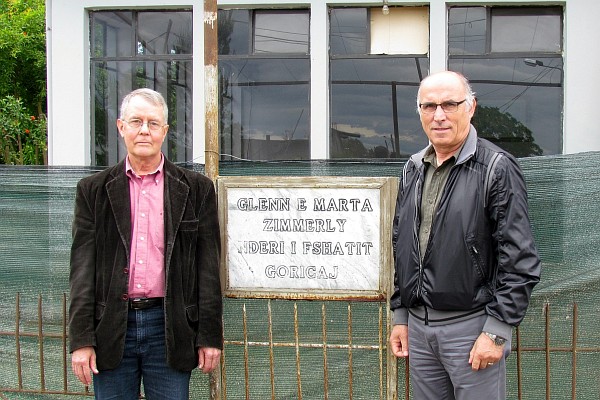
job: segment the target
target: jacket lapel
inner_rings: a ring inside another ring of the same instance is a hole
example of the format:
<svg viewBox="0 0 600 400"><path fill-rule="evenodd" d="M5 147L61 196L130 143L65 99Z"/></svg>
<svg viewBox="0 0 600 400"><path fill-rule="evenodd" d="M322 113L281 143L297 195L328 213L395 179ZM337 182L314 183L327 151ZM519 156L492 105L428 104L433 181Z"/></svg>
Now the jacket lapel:
<svg viewBox="0 0 600 400"><path fill-rule="evenodd" d="M166 272L168 273L174 242L181 222L183 218L190 189L189 185L180 179L182 174L175 165L165 159L165 192L164 196L165 218L165 236L166 245L165 262Z"/></svg>
<svg viewBox="0 0 600 400"><path fill-rule="evenodd" d="M124 163L122 161L113 168L112 174L114 178L106 183L106 189L111 207L119 234L126 250L128 259L130 257L131 233L131 214L129 190L129 183L124 170Z"/></svg>

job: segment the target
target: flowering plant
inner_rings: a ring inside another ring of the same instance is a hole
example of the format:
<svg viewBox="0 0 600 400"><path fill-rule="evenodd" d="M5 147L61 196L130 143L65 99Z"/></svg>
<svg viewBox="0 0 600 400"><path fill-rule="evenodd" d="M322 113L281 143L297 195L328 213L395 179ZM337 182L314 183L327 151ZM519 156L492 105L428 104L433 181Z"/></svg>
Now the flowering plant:
<svg viewBox="0 0 600 400"><path fill-rule="evenodd" d="M26 165L47 164L47 122L44 115L37 116L33 116L28 113L21 100L12 96L7 96L0 99L0 163L5 164Z"/></svg>

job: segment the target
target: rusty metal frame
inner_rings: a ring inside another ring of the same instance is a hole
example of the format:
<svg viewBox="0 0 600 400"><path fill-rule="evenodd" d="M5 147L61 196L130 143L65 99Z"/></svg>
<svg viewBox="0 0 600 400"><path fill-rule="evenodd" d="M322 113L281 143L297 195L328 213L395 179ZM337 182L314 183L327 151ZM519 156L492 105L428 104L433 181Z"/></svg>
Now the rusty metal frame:
<svg viewBox="0 0 600 400"><path fill-rule="evenodd" d="M23 331L21 327L21 312L20 296L17 292L15 302L15 331L0 331L0 336L14 337L16 353L15 365L17 370L17 382L16 387L0 387L0 396L4 393L44 394L57 395L94 396L87 386L82 390L69 389L69 381L67 372L70 361L67 360L67 337L67 304L66 293L62 297L62 315L61 332L60 334L44 332L43 325L44 325L42 296L38 294L37 307L37 332L31 332ZM46 386L46 371L44 343L45 339L57 340L61 342L62 351L62 355L61 359L62 363L62 390L49 390ZM33 337L38 339L39 386L39 388L33 389L24 387L23 380L23 368L21 342L22 337ZM9 360L3 360L3 362L9 362Z"/></svg>
<svg viewBox="0 0 600 400"><path fill-rule="evenodd" d="M403 379L404 394L398 393L395 380L390 378L390 369L394 371L397 364L392 355L393 364L389 364L389 352L387 346L388 312L386 303L380 301L378 309L378 336L374 345L361 345L353 342L352 321L353 307L356 302L347 302L347 342L342 344L333 344L328 341L327 312L327 302L323 301L321 308L322 341L313 343L302 342L300 332L301 328L298 318L298 301L293 302L293 340L277 342L273 338L273 317L271 307L271 300L267 300L268 341L252 341L248 333L248 315L245 304L242 307L242 340L225 340L226 346L243 346L245 399L250 399L249 349L253 347L263 347L268 349L270 396L272 400L277 398L275 384L276 378L274 349L279 348L291 348L295 350L296 387L298 399L302 399L302 391L301 348L322 349L324 400L330 397L328 351L332 349L346 350L349 371L348 400L354 397L353 378L353 354L357 349L378 352L378 399L410 399L408 369L405 362L403 371L398 371L396 378ZM2 359L6 363L14 363L17 377L15 383L9 387L0 387L0 398L4 398L7 393L84 396L94 396L89 388L74 389L76 378L69 372L67 318L67 297L64 293L61 300L62 316L60 333L44 332L44 313L42 296L38 294L37 303L36 326L34 330L28 331L22 326L21 319L22 310L20 293L15 299L15 311L14 330L0 332L0 337L14 338L16 354L14 360ZM578 303L573 303L571 342L569 346L552 346L550 338L550 304L546 303L543 310L545 318L543 336L545 345L537 347L522 347L522 332L517 328L513 350L516 354L517 383L518 399L523 399L525 391L523 383L523 354L528 352L543 353L545 358L545 399L551 399L551 355L558 353L570 353L572 361L570 399L577 400L577 358L579 353L600 353L600 346L592 347L580 347L578 341ZM23 361L21 344L22 338L37 338L38 357L36 361L39 366L39 383L37 388L25 387L23 380ZM49 390L46 384L46 372L58 366L45 363L46 353L44 343L47 340L60 342L61 350L62 390ZM227 377L228 353L224 350L221 362L221 367L218 374L211 377L211 400L227 399Z"/></svg>
<svg viewBox="0 0 600 400"><path fill-rule="evenodd" d="M302 400L302 378L300 348L323 349L323 381L324 385L323 394L325 400L329 399L329 390L328 349L335 349L347 350L348 354L349 381L348 394L348 399L353 399L353 351L359 349L363 350L378 351L379 361L378 365L379 391L379 399L383 400L386 392L384 378L386 373L385 369L384 358L387 351L384 322L386 303L379 303L378 316L378 345L363 345L353 344L352 329L352 301L347 304L347 326L348 340L347 344L332 344L327 342L327 321L326 302L322 303L321 310L322 342L316 343L304 343L300 341L300 327L298 321L298 303L294 301L293 308L294 341L278 342L273 341L271 299L267 299L268 332L268 342L249 340L247 323L248 317L245 303L242 307L242 320L243 340L225 340L225 345L244 346L244 378L245 398L250 400L249 357L249 347L267 347L269 351L269 361L271 396L271 400L276 400L275 385L274 356L274 348L281 348L285 347L295 349L296 384L298 400ZM227 400L226 389L227 355L224 351L221 366L224 391L223 399Z"/></svg>

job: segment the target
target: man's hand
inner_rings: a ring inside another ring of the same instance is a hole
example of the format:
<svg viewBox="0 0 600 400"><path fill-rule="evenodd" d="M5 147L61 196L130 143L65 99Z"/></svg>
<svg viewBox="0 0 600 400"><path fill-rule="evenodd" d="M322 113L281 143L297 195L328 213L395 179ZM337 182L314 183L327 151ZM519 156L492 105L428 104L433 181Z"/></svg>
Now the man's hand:
<svg viewBox="0 0 600 400"><path fill-rule="evenodd" d="M484 369L495 364L503 357L504 349L504 345L499 346L494 343L495 342L483 333L481 333L470 352L469 362L475 371Z"/></svg>
<svg viewBox="0 0 600 400"><path fill-rule="evenodd" d="M221 350L215 348L206 347L198 349L198 368L202 370L205 373L209 373L213 371L219 364L221 354Z"/></svg>
<svg viewBox="0 0 600 400"><path fill-rule="evenodd" d="M397 357L408 357L408 325L394 325L389 340L392 352Z"/></svg>
<svg viewBox="0 0 600 400"><path fill-rule="evenodd" d="M77 377L84 385L89 386L92 382L92 372L97 375L99 372L96 366L96 356L94 348L91 346L76 349L72 354L72 370Z"/></svg>

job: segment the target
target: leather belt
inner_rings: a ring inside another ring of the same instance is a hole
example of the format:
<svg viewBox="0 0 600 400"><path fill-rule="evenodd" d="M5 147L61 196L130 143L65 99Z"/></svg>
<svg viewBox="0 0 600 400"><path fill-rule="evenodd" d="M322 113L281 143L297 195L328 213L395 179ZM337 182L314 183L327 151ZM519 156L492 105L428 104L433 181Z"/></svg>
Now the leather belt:
<svg viewBox="0 0 600 400"><path fill-rule="evenodd" d="M129 309L140 310L157 307L162 307L163 303L163 297L157 297L155 298L134 298L129 300Z"/></svg>

